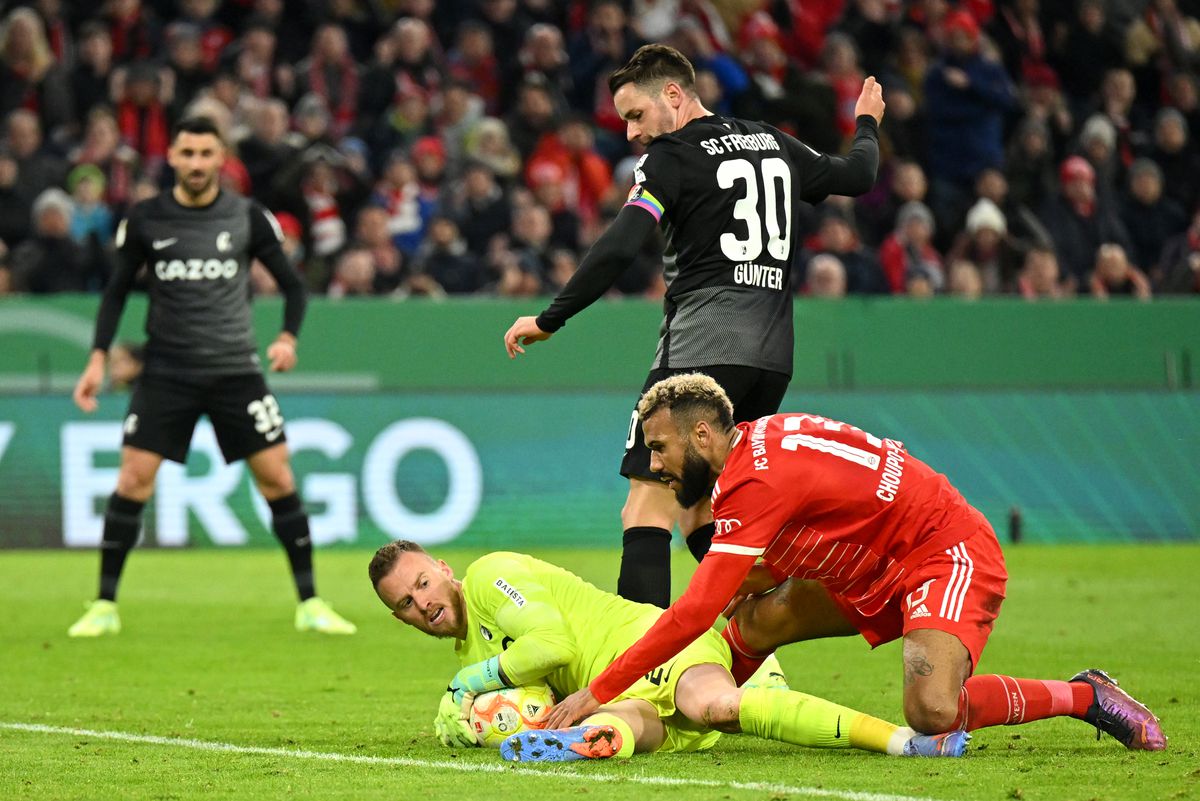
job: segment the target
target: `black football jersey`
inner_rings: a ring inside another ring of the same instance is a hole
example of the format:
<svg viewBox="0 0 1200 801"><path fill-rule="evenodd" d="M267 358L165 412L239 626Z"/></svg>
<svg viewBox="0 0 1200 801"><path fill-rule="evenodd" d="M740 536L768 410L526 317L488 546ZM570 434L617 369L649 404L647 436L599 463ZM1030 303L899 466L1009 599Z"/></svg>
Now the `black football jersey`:
<svg viewBox="0 0 1200 801"><path fill-rule="evenodd" d="M664 262L667 291L660 338L654 364L655 368L681 368L725 364L750 366L791 374L793 341L792 294L789 279L791 258L798 240L799 203L817 203L831 192L829 158L770 126L728 117L704 116L654 140L636 166L633 187L626 205L638 205L659 219L667 239Z"/></svg>
<svg viewBox="0 0 1200 801"><path fill-rule="evenodd" d="M118 266L106 294L97 325L96 347L107 350L125 297L139 268L145 266L149 307L146 320L146 371L171 374L237 374L261 370L252 323L250 267L255 257L263 261L290 299L303 288L281 251L282 234L273 216L257 202L223 190L212 204L197 208L180 205L169 191L135 205L119 225L116 237Z"/></svg>

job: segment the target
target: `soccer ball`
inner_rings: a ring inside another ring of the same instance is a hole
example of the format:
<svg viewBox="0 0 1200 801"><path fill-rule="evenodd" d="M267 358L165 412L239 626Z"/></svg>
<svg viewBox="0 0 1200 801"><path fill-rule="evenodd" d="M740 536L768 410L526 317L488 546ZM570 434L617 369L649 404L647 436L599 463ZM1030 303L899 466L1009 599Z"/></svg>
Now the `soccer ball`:
<svg viewBox="0 0 1200 801"><path fill-rule="evenodd" d="M481 746L499 748L502 742L512 734L528 729L542 728L542 724L554 703L554 697L549 685L539 684L498 690L481 694L475 697L469 715L469 722Z"/></svg>

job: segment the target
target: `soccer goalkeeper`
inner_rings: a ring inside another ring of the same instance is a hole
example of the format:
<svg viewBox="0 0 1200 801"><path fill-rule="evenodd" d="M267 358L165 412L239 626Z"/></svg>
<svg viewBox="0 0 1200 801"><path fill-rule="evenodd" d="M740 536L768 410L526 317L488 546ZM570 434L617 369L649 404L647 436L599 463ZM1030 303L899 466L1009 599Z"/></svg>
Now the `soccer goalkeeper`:
<svg viewBox="0 0 1200 801"><path fill-rule="evenodd" d="M587 685L658 619L663 610L604 592L564 569L526 555L508 552L491 553L473 562L460 582L446 562L435 559L416 543L400 539L377 550L368 571L376 593L395 618L434 637L453 638L462 668L452 679L435 720L435 731L446 746L474 746L477 740L465 717L473 694L545 681L560 699ZM711 747L723 732L741 732L801 746L858 749L904 756L961 756L968 736L962 731L928 737L831 702L791 690L737 687L730 673L730 646L712 629L674 657L645 675L628 690L571 729L520 732L502 743L502 756L513 761L558 761L629 756L635 753L700 751Z"/></svg>

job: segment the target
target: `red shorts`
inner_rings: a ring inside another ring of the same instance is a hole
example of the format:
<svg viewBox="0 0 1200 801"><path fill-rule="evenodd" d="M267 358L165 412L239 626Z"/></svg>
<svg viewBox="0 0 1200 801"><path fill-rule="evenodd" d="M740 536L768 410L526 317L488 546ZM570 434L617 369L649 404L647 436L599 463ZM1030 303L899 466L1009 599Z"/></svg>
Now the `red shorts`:
<svg viewBox="0 0 1200 801"><path fill-rule="evenodd" d="M873 647L896 639L916 629L933 629L950 633L959 639L969 652L973 670L977 665L1003 601L1007 576L1002 551L991 527L982 527L959 544L926 558L899 584L896 592L880 612L870 617L863 616L842 597L830 593L847 618Z"/></svg>

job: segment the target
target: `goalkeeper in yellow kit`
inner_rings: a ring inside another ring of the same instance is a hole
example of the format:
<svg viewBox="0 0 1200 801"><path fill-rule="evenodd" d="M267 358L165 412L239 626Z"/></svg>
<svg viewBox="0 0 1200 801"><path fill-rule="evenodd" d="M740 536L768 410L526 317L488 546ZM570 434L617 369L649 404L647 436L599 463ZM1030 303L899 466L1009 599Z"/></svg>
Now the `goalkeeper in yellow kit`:
<svg viewBox="0 0 1200 801"><path fill-rule="evenodd" d="M434 637L452 638L462 668L452 679L435 720L435 730L445 746L472 746L478 744L465 716L473 694L545 681L560 699L585 686L654 624L663 610L604 592L564 569L523 554L496 551L473 562L460 582L446 563L431 556L417 543L399 539L377 550L368 570L375 592L396 618ZM737 688L731 674L729 645L712 629L666 663L642 677L624 693L573 728L553 731L525 731L509 737L500 748L505 758L518 761L563 761L657 751L680 752L709 749L724 732L741 732L800 746L860 749L896 755L921 756L961 756L967 742L965 732L928 736L791 689Z"/></svg>

